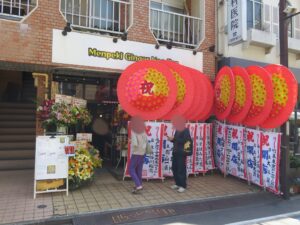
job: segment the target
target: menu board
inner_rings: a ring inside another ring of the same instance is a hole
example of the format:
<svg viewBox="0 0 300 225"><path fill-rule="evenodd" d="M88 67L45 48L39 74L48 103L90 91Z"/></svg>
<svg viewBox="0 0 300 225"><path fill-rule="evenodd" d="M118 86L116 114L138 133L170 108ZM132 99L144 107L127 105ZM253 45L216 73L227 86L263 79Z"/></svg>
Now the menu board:
<svg viewBox="0 0 300 225"><path fill-rule="evenodd" d="M65 151L65 147L69 146L69 136L59 136L55 137L45 136L38 136L36 139L36 146L35 169L35 180L59 179L66 178L68 177L68 156Z"/></svg>

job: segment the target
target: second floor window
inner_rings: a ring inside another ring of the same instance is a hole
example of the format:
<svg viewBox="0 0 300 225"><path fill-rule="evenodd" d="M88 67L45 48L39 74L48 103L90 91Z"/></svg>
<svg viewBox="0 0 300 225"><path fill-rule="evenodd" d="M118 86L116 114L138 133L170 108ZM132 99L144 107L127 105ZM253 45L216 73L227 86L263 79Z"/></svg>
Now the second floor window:
<svg viewBox="0 0 300 225"><path fill-rule="evenodd" d="M260 0L247 0L247 29L253 28L256 29L262 29L262 1Z"/></svg>
<svg viewBox="0 0 300 225"><path fill-rule="evenodd" d="M37 0L0 0L0 17L5 18L17 20L20 20L30 13L37 5Z"/></svg>
<svg viewBox="0 0 300 225"><path fill-rule="evenodd" d="M129 1L122 0L118 1L108 0L61 0L61 11L64 15L66 17L67 21L71 23L73 27L78 28L97 30L105 32L114 33L122 33L126 31L129 26L129 11L130 5Z"/></svg>

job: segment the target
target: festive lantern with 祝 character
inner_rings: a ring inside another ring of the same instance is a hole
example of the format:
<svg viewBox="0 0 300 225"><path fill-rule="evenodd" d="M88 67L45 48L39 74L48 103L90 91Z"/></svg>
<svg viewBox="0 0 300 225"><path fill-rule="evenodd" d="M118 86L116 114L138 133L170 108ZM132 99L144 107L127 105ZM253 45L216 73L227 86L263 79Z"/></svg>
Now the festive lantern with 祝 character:
<svg viewBox="0 0 300 225"><path fill-rule="evenodd" d="M225 66L218 73L215 82L214 94L215 98L215 107L214 111L216 116L219 120L225 120L229 115L231 111L232 106L234 102L235 94L235 82L232 70L229 67Z"/></svg>
<svg viewBox="0 0 300 225"><path fill-rule="evenodd" d="M271 76L269 72L263 68L258 66L250 66L246 68L249 75L251 81L252 93L252 104L246 118L243 122L244 125L249 126L257 126L259 125L268 118L272 108L273 100L273 92Z"/></svg>
<svg viewBox="0 0 300 225"><path fill-rule="evenodd" d="M177 88L177 94L176 101L172 109L164 118L165 119L171 119L173 115L177 114L182 115L186 118L189 119L187 116L188 112L193 104L193 100L195 95L195 90L196 88L194 84L194 81L189 71L182 66L177 63L171 61L163 60L159 62L169 67L170 70L174 76L176 80Z"/></svg>
<svg viewBox="0 0 300 225"><path fill-rule="evenodd" d="M251 106L252 100L252 94L251 81L249 76L247 72L244 68L238 66L234 66L236 67L231 68L233 72L235 79L235 97L231 112L227 120L233 123L241 123L245 118L246 117Z"/></svg>
<svg viewBox="0 0 300 225"><path fill-rule="evenodd" d="M287 121L294 108L297 101L298 89L298 83L293 74L289 69L283 66L279 65L269 65L264 68L271 74L273 87L273 96L274 96L272 108L270 115L268 117L260 126L264 128L275 128L282 125L286 121Z"/></svg>
<svg viewBox="0 0 300 225"><path fill-rule="evenodd" d="M173 108L176 101L177 93L177 86L175 77L167 66L157 61L148 61L146 60L137 62L129 66L122 74L118 82L117 92L120 103L126 112L132 115L139 115L146 120L155 120L164 117Z"/></svg>

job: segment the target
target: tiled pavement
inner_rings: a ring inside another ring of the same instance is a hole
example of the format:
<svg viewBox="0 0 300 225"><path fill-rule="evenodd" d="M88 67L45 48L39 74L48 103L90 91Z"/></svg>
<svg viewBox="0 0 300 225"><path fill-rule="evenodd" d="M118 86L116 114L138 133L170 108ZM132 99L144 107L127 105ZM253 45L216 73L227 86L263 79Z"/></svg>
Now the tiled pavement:
<svg viewBox="0 0 300 225"><path fill-rule="evenodd" d="M118 181L107 172L101 172L97 174L94 183L89 186L70 192L68 197L63 193L39 194L36 200L33 199L33 171L28 171L12 171L0 172L0 224L43 219L52 217L103 211L144 206L157 205L174 202L194 200L223 196L234 195L254 192L258 189L234 178L229 177L225 178L217 174L204 176L192 177L188 178L188 190L184 193L179 194L169 188L173 183L172 179L167 179L163 182L159 180L144 182L144 189L142 194L135 195L131 194L132 183L129 178L125 181ZM46 205L46 208L38 208L42 205Z"/></svg>

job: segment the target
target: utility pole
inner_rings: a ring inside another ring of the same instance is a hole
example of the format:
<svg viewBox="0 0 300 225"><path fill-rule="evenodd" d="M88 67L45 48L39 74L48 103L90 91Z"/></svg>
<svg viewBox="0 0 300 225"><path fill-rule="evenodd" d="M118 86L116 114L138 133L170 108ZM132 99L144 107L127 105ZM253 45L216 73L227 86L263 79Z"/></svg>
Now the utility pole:
<svg viewBox="0 0 300 225"><path fill-rule="evenodd" d="M281 190L283 194L284 199L289 199L290 195L289 190L289 179L288 175L289 167L289 134L288 136L289 131L287 131L287 123L284 123L281 127L280 129L282 134L281 143L281 153L280 172ZM280 48L280 64L284 66L288 67L288 27L287 25L288 21L286 18L286 14L284 11L287 5L287 0L280 0L279 5L279 28L280 34L279 33Z"/></svg>

